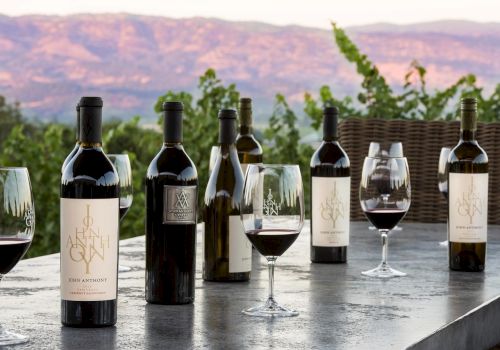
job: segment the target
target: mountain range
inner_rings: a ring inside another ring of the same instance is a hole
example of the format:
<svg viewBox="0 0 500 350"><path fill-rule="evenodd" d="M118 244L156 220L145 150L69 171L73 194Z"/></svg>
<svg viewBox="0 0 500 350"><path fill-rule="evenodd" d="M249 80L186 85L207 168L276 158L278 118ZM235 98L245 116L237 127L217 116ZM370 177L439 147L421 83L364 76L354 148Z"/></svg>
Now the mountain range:
<svg viewBox="0 0 500 350"><path fill-rule="evenodd" d="M301 103L305 91L317 92L320 86L328 83L336 95L356 94L360 80L355 68L338 52L331 31L295 26L277 26L255 22L232 22L209 18L176 19L126 14L110 14L94 15L83 14L68 16L42 16L36 15L13 17L0 15L0 94L12 101L20 101L24 114L40 120L72 120L75 103L81 95L103 95L107 114L126 119L138 113L148 118L154 117L153 106L157 97L169 90L196 92L197 79L209 68L214 68L224 84L235 83L242 94L254 97L260 114L270 113L275 93L281 92L293 103ZM500 23L479 23L460 21L442 21L409 25L377 24L347 28L347 33L360 49L373 61L396 89L400 86L412 60L416 59L428 69L428 87L442 87L452 83L465 73L475 73L481 85L490 88L500 81Z"/></svg>

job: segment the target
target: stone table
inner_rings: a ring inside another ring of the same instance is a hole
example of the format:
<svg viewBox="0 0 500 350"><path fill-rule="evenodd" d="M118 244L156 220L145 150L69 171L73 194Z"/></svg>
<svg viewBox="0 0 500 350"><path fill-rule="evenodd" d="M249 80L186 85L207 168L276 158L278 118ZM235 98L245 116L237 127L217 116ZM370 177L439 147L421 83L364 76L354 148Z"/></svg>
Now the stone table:
<svg viewBox="0 0 500 350"><path fill-rule="evenodd" d="M97 329L74 329L62 327L60 323L59 279L59 256L55 254L22 261L0 284L1 323L9 329L30 335L32 341L15 349L186 349L190 348L239 349L284 348L398 349L410 347L416 349L481 349L500 343L500 232L500 227L490 227L487 264L485 273L449 272L447 262L447 250L437 244L446 236L445 224L428 224L402 223L403 230L390 235L390 261L394 267L408 273L407 277L388 280L373 279L360 275L361 271L374 267L379 263L381 251L380 239L377 233L368 230L368 222L353 223L347 265L310 264L308 223L296 242L276 263L276 294L279 302L297 309L301 313L298 317L282 319L253 318L242 314L242 309L264 300L267 294L268 278L265 260L254 251L252 279L247 283L208 283L201 279L200 247L198 247L195 305L171 306L147 305L144 299L144 236L121 241L121 264L131 266L133 271L119 274L119 298L118 321L116 327Z"/></svg>

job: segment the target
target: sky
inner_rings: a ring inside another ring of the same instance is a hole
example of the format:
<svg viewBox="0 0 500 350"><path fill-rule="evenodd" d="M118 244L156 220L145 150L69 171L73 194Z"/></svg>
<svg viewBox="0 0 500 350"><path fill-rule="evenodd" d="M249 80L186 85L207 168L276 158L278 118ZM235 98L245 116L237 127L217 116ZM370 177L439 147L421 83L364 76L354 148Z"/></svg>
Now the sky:
<svg viewBox="0 0 500 350"><path fill-rule="evenodd" d="M249 1L223 0L183 0L179 1L165 0L25 0L17 1L1 0L0 13L13 16L31 14L46 14L65 15L79 13L113 13L124 12L136 14L165 16L175 18L196 17L214 17L235 21L259 21L279 25L295 24L312 27L329 28L332 20L343 26L360 25L383 22L403 24L449 19L468 20L482 22L500 22L500 0L345 0L341 1L329 0L253 0Z"/></svg>

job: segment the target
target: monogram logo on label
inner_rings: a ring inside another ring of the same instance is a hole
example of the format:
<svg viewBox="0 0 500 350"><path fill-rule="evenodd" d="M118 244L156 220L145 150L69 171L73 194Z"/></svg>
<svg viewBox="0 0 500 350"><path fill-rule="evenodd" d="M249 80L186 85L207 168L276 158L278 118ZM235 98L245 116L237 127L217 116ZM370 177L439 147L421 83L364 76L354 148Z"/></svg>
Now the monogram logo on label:
<svg viewBox="0 0 500 350"><path fill-rule="evenodd" d="M184 190L180 190L180 192L178 193L176 193L176 198L177 200L175 204L175 208L178 209L188 209L189 207L189 201L188 203L189 198L189 194Z"/></svg>
<svg viewBox="0 0 500 350"><path fill-rule="evenodd" d="M267 199L264 200L264 206L263 204L264 214L266 216L275 216L279 215L279 210L281 210L281 204L279 204L272 198L274 198L272 194L271 189L269 189L269 193L268 194Z"/></svg>
<svg viewBox="0 0 500 350"><path fill-rule="evenodd" d="M465 190L462 194L462 197L457 200L456 203L459 216L465 216L469 218L469 224L472 224L473 217L477 214L481 215L483 211L483 202L477 193L476 187L474 183L474 179L475 178L471 177L471 181L469 186Z"/></svg>
<svg viewBox="0 0 500 350"><path fill-rule="evenodd" d="M325 202L320 204L321 211L321 215L324 220L331 221L333 225L335 229L337 220L341 217L343 218L345 213L345 209L344 204L339 196L338 191L337 193L336 183L334 183L334 188L330 195L325 200Z"/></svg>
<svg viewBox="0 0 500 350"><path fill-rule="evenodd" d="M25 223L28 229L31 229L33 225L34 221L34 212L32 208L29 208L25 213L24 217Z"/></svg>
<svg viewBox="0 0 500 350"><path fill-rule="evenodd" d="M82 227L76 227L74 235L69 235L67 241L66 248L69 248L69 253L71 260L77 263L83 263L85 266L85 273L90 275L90 265L92 261L97 258L103 261L105 260L105 251L110 248L110 240L109 235L104 235L99 228L94 228L94 219L90 213L90 205L86 204L86 211L82 219Z"/></svg>

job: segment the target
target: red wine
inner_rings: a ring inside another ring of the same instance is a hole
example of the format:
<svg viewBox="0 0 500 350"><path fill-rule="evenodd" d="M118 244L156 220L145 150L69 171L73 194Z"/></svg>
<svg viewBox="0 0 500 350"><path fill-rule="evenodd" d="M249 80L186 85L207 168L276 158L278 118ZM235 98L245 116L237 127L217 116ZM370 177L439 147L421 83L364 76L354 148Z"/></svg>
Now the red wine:
<svg viewBox="0 0 500 350"><path fill-rule="evenodd" d="M272 256L277 257L282 255L293 243L297 239L299 232L294 230L278 229L259 229L246 232L247 237L257 250L263 255L267 257Z"/></svg>
<svg viewBox="0 0 500 350"><path fill-rule="evenodd" d="M119 222L119 177L114 167L102 149L102 99L95 97L82 97L80 101L80 116L81 120L80 137L80 149L66 167L62 176L60 201L61 215L61 319L64 326L81 327L99 327L115 325L117 318L117 281Z"/></svg>
<svg viewBox="0 0 500 350"><path fill-rule="evenodd" d="M377 229L382 230L392 230L400 221L406 214L407 210L389 209L376 209L372 210L368 210L364 212L364 213L369 220Z"/></svg>
<svg viewBox="0 0 500 350"><path fill-rule="evenodd" d="M149 165L146 180L146 299L148 303L165 304L183 304L192 303L195 296L196 234L198 180L196 167L184 150L182 143L182 119L183 105L179 102L167 102L163 104L164 114L164 144L161 150Z"/></svg>
<svg viewBox="0 0 500 350"><path fill-rule="evenodd" d="M0 238L0 275L4 275L8 273L18 262L24 255L30 246L31 240L27 239L19 238Z"/></svg>
<svg viewBox="0 0 500 350"><path fill-rule="evenodd" d="M312 262L323 263L344 263L347 259L347 248L349 244L350 216L350 163L347 155L337 140L337 122L339 110L335 107L328 107L324 109L323 130L323 142L313 155L310 162L311 180L311 233L310 256Z"/></svg>

